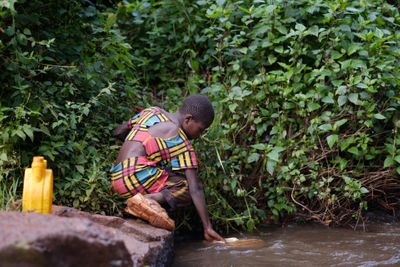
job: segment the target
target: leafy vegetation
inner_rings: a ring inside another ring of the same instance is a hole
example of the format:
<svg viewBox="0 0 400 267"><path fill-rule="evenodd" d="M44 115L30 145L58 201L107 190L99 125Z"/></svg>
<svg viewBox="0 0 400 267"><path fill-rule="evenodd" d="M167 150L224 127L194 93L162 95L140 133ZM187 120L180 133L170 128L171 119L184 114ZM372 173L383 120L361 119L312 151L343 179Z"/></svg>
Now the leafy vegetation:
<svg viewBox="0 0 400 267"><path fill-rule="evenodd" d="M214 102L217 114L215 122L201 139L195 142L201 161L201 177L206 187L207 200L213 220L221 227L253 230L259 223L292 219L314 220L326 224L347 224L357 222L369 205L376 205L389 210L398 209L400 181L400 113L399 74L400 18L398 9L385 1L302 0L294 1L184 1L128 1L98 4L76 1L51 1L38 10L42 1L0 1L0 53L3 60L0 64L1 95L0 174L1 207L5 208L20 193L23 170L34 154L45 154L56 173L55 203L111 214L119 212L119 199L110 192L107 172L118 149L118 142L110 136L112 129L134 112L136 106L160 105L169 110L177 109L183 95L200 92L208 95ZM186 214L179 214L183 225L189 226Z"/></svg>
<svg viewBox="0 0 400 267"><path fill-rule="evenodd" d="M116 150L115 141L110 139L110 133L116 123L122 121L124 114L130 114L129 104L140 89L135 79L130 48L117 29L112 28L112 18L106 10L101 14L94 5L85 5L78 1L67 2L61 1L51 1L43 5L42 1L20 1L14 5L12 1L2 1L1 26L2 27L0 52L3 60L0 67L0 78L2 82L0 119L1 123L1 176L2 190L8 192L8 186L17 183L20 188L23 175L23 168L29 166L32 156L36 154L44 155L50 162L50 166L55 172L55 203L73 206L99 212L103 211L110 213L115 210L116 205L111 193L107 172Z"/></svg>

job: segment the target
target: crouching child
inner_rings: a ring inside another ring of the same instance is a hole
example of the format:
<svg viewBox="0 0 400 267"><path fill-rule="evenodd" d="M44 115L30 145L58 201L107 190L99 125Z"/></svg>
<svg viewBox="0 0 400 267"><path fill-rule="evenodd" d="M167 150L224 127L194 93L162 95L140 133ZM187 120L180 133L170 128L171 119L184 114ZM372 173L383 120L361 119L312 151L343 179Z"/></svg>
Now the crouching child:
<svg viewBox="0 0 400 267"><path fill-rule="evenodd" d="M197 138L210 126L214 118L214 112L211 102L205 95L193 95L185 98L177 113L168 112L158 107L152 107L145 109L120 126L114 131L114 135L124 140L118 156L111 169L111 182L114 191L123 197L128 198L128 204L127 211L149 222L154 225L172 230L174 226L173 222L158 204L168 205L171 210L193 203L202 221L205 240L224 240L218 233L214 231L210 221L202 186L197 174L198 164L195 152L189 140Z"/></svg>

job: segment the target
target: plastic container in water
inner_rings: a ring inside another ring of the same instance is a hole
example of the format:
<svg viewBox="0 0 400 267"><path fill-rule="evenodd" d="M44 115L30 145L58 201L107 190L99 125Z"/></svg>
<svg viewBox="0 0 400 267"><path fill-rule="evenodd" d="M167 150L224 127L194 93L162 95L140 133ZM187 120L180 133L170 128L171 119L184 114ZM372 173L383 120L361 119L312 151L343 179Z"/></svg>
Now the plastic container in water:
<svg viewBox="0 0 400 267"><path fill-rule="evenodd" d="M33 159L31 168L27 168L25 171L23 189L23 194L22 205L23 211L27 212L31 211L40 213L44 213L48 214L52 212L53 179L53 173L51 169L47 169L47 161L41 156L35 156Z"/></svg>

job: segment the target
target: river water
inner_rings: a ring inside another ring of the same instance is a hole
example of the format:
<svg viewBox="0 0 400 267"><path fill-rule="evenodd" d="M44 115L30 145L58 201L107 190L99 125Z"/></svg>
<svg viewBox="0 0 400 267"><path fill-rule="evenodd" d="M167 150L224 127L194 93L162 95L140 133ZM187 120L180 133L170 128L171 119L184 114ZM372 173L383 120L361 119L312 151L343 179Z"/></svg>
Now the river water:
<svg viewBox="0 0 400 267"><path fill-rule="evenodd" d="M364 231L341 228L330 228L320 225L291 225L284 227L269 227L256 234L245 234L231 235L240 239L258 239L242 246L215 244L199 240L179 241L175 244L176 249L172 267L197 267L252 266L354 266L400 266L400 223L376 223L368 225Z"/></svg>

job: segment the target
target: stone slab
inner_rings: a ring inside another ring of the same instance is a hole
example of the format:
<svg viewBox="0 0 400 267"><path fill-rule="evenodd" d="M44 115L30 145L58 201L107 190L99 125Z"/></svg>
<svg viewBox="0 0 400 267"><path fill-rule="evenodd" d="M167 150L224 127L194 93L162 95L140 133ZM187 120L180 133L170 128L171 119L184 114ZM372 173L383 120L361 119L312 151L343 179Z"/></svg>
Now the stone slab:
<svg viewBox="0 0 400 267"><path fill-rule="evenodd" d="M91 214L71 208L54 206L52 215L33 213L9 212L0 212L0 262L2 267L42 267L53 266L57 267L78 266L105 266L167 266L170 262L173 251L173 236L171 232L153 227L139 220Z"/></svg>

